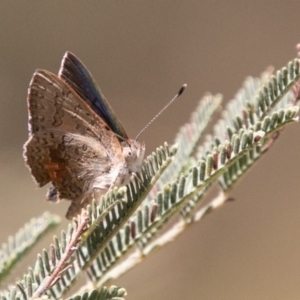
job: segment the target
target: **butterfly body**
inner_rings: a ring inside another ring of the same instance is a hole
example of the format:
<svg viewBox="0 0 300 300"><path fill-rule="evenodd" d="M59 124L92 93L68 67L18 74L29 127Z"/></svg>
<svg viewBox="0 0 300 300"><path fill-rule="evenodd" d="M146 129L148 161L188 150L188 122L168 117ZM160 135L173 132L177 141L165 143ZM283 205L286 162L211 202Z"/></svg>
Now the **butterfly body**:
<svg viewBox="0 0 300 300"><path fill-rule="evenodd" d="M67 213L67 219L75 216L89 203L95 195L99 196L106 193L110 188L127 184L134 175L141 167L145 150L144 144L128 138L127 134L90 74L83 64L72 54L72 53L67 52L64 57L60 71L58 76L44 70L37 70L34 74L29 87L28 97L29 125L29 138L24 147L24 157L34 179L40 187L50 182L54 185L48 191L47 200L54 202L64 199L71 200L72 202Z"/></svg>

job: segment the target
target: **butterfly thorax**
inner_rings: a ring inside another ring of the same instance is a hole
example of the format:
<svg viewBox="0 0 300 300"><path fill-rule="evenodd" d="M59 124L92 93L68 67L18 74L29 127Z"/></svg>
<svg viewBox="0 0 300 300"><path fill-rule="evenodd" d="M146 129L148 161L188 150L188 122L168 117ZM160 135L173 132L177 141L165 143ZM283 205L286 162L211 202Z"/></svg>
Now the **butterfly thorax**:
<svg viewBox="0 0 300 300"><path fill-rule="evenodd" d="M113 157L108 165L110 165L106 172L100 171L103 169L102 162L98 162L89 169L94 170L90 183L93 183L88 190L94 189L102 191L106 191L111 188L115 186L119 187L128 184L130 180L134 178L135 174L140 171L143 161L145 151L145 147L144 143L140 143L134 140L127 140L120 143L122 154L121 153L122 158L120 157Z"/></svg>

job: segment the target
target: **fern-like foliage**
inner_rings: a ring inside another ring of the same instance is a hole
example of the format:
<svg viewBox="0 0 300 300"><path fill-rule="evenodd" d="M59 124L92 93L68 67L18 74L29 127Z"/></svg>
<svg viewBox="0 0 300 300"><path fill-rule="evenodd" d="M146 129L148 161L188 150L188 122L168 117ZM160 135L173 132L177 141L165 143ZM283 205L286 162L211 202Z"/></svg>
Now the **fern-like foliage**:
<svg viewBox="0 0 300 300"><path fill-rule="evenodd" d="M100 290L95 289L90 292L86 292L81 295L75 296L68 299L70 300L95 300L99 299L108 300L123 300L127 293L125 289L114 286L110 286L109 288L105 287L104 287Z"/></svg>
<svg viewBox="0 0 300 300"><path fill-rule="evenodd" d="M296 59L273 75L270 69L259 78L248 77L242 88L224 110L211 135L207 135L201 144L202 134L213 114L220 106L221 96L206 95L200 102L188 123L181 128L171 148L166 144L157 149L145 162L141 171L129 185L118 190L113 190L100 199L96 199L91 205L69 224L68 230L62 232L60 238L55 237L48 251L45 248L33 267L16 284L1 293L2 299L22 299L47 297L53 299L61 299L72 286L82 271L86 272L89 282L70 299L121 299L127 293L124 289L115 287L105 288L105 285L142 261L145 257L174 239L188 227L227 201L230 190L234 185L274 143L285 126L297 120L299 94L299 61ZM214 182L219 182L221 189L219 196L201 207L203 197ZM161 229L173 219L173 225L165 230L163 235ZM8 271L3 267L3 274Z"/></svg>
<svg viewBox="0 0 300 300"><path fill-rule="evenodd" d="M35 267L29 270L28 274L24 275L24 280L19 281L17 286L23 296L37 298L47 293L48 297L59 299L69 288L79 275L81 271L86 269L93 260L109 243L113 236L118 233L121 228L143 200L164 170L171 162L176 152L176 147L173 147L171 151L166 143L165 145L159 148L150 156L146 160L141 171L134 180L127 187L112 191L102 198L98 206L95 202L84 211L81 216L73 221L70 225L67 232L62 231L60 239L54 236L54 242L50 247L50 251L44 250L42 255L39 255ZM3 293L7 296L12 292L8 291ZM128 237L123 237L125 244Z"/></svg>
<svg viewBox="0 0 300 300"><path fill-rule="evenodd" d="M7 243L2 244L0 251L0 280L3 280L9 273L12 269L20 260L37 242L45 233L45 232L58 225L60 221L59 217L48 213L44 213L40 218L34 218L31 220L13 236L9 236Z"/></svg>
<svg viewBox="0 0 300 300"><path fill-rule="evenodd" d="M199 160L189 161L190 167L187 172L183 172L179 178L162 186L162 182L175 177L176 170L185 170L187 166L187 161L194 152L202 132L201 119L197 117L197 112L202 112L198 108L191 118L191 122L183 127L176 140L180 146L177 154L184 163L173 167L171 172L167 170L157 184L159 193L148 202L144 201L143 205L131 219L127 226L120 231L119 235L127 236L126 243L121 244L121 239L117 237L112 241L111 247L115 244L126 253L137 245L141 250L140 256L147 254L158 246L155 242L149 247L146 252L142 250L148 245L167 221L180 212L187 222L191 222L192 212L212 182L219 178L224 178L229 172L236 180L238 175L242 176L260 154L262 146L266 144L271 135L289 123L295 121L295 117L298 112L298 106L290 106L294 97L291 92L283 99L283 95L287 92L289 88L282 88L271 103L275 105L280 99L284 100L284 109L280 109L282 116L270 125L268 120L274 118L273 114L256 119L252 126L237 127L235 132L232 128L231 140L222 140L218 135L206 138L213 143L206 143L205 147L201 147L195 152ZM91 280L103 284L113 276L107 273L118 261L121 256L118 252L112 251L107 247L93 264L89 271ZM232 113L233 110L240 111L243 116L248 103L242 98L231 101L239 107L233 107L232 103L228 105L229 109L225 114ZM250 94L249 81L252 79L248 79L248 86L247 94L255 99L255 94L260 92L261 84L252 85L252 91ZM210 97L210 104L209 111L213 111L212 107L219 105L220 97ZM266 72L260 80L256 80L256 84L262 81L264 85L268 85L272 77L268 80ZM294 73L290 72L291 76L289 82L296 82L299 77L299 72L295 71ZM204 112L207 107L207 96L199 106ZM293 70L300 70L296 67L298 62L296 59L293 63ZM150 213L155 206L155 217ZM193 132L190 128L197 128L197 124L199 129ZM205 210L206 214L212 206L208 206ZM236 181L231 180L231 187ZM236 171L234 177L232 169ZM204 117L203 122L208 122ZM217 127L216 132L221 130ZM152 201L151 210L149 205ZM221 137L225 135L223 131ZM220 123L224 122L223 118Z"/></svg>

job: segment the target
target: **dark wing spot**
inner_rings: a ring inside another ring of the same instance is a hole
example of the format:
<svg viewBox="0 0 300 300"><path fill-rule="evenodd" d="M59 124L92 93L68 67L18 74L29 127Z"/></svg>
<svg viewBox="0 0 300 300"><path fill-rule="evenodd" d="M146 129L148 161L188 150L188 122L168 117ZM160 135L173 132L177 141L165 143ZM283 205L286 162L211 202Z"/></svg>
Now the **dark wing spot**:
<svg viewBox="0 0 300 300"><path fill-rule="evenodd" d="M79 151L78 147L75 147L74 151L76 155L80 155L80 151Z"/></svg>

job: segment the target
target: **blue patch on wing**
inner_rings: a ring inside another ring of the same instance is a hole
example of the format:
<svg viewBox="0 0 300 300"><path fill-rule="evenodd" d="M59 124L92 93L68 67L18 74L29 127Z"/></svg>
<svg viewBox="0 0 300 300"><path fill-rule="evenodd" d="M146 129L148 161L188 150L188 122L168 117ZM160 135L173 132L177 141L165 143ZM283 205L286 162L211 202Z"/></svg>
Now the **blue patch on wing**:
<svg viewBox="0 0 300 300"><path fill-rule="evenodd" d="M114 112L97 85L93 78L91 74L79 59L75 55L70 52L66 52L63 59L61 67L59 73L59 77L72 87L79 96L92 108L94 112L102 118L111 129L111 130L124 139L129 139L122 125L118 120Z"/></svg>

